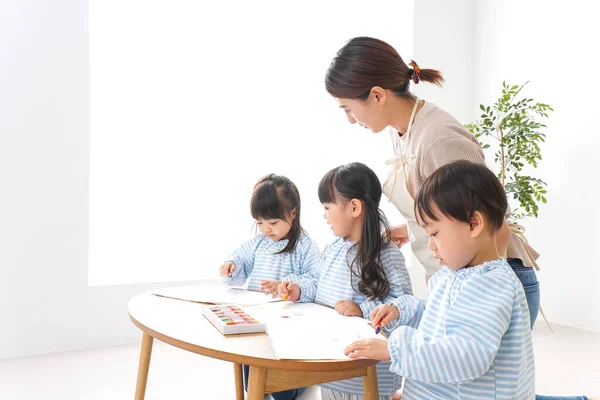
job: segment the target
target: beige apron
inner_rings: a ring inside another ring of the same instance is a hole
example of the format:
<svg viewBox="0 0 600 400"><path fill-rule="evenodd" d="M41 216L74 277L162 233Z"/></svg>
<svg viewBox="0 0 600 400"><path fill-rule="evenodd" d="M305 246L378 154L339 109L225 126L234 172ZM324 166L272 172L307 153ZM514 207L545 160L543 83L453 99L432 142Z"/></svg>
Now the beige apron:
<svg viewBox="0 0 600 400"><path fill-rule="evenodd" d="M386 165L392 165L392 169L382 187L384 193L392 204L397 208L407 221L409 238L412 251L415 256L423 266L428 279L440 269L439 261L434 258L433 253L428 247L428 238L426 233L417 223L414 212L414 201L408 190L407 184L408 182L406 168L414 163L417 157L413 154L407 154L407 149L403 149L399 136L396 130L390 128L390 134L394 151L395 157L386 161ZM417 108L420 100L417 98L411 114L406 134L405 132L406 142L410 139L410 134Z"/></svg>

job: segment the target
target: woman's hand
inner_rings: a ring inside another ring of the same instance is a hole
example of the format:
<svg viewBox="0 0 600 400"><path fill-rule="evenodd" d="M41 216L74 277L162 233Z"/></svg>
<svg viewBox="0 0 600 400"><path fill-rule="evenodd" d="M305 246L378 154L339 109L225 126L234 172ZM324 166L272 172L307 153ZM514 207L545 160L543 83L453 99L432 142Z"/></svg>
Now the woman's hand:
<svg viewBox="0 0 600 400"><path fill-rule="evenodd" d="M497 233L496 238L496 244L497 250L500 256L503 258L511 237L512 233L507 220L505 217L503 224L500 229Z"/></svg>
<svg viewBox="0 0 600 400"><path fill-rule="evenodd" d="M391 240L395 243L397 247L401 247L405 244L409 242L409 237L407 225L405 224L401 225L395 226L390 229L391 235Z"/></svg>

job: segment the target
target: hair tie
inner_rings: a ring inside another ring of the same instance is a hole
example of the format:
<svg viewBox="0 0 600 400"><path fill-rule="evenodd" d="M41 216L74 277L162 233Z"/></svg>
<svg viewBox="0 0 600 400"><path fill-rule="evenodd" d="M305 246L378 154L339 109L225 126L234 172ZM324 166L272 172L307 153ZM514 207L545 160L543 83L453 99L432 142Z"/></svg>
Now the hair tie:
<svg viewBox="0 0 600 400"><path fill-rule="evenodd" d="M417 84L418 84L420 80L420 72L421 72L420 68L417 63L413 60L411 58L411 61L408 65L413 67L410 71L410 77L416 85Z"/></svg>

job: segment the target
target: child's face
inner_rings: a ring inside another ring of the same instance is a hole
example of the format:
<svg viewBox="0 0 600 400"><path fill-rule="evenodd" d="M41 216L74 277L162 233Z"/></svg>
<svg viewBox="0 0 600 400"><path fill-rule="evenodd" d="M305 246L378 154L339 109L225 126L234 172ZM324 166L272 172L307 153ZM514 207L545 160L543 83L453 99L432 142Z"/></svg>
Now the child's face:
<svg viewBox="0 0 600 400"><path fill-rule="evenodd" d="M342 201L338 201L338 203L323 203L324 211L324 217L327 221L336 237L347 237L352 234L354 226L354 219L352 216L352 208L349 202Z"/></svg>
<svg viewBox="0 0 600 400"><path fill-rule="evenodd" d="M274 241L278 241L287 238L288 235L291 229L291 225L293 220L293 216L291 214L286 220L280 219L257 219L256 223L258 226L261 233L270 238Z"/></svg>
<svg viewBox="0 0 600 400"><path fill-rule="evenodd" d="M455 220L443 215L436 207L434 207L435 213L439 221L427 219L418 221L428 235L429 241L429 249L433 251L435 258L439 260L440 265L445 265L451 270L457 270L469 266L477 254L477 243L472 231L471 225L465 222Z"/></svg>

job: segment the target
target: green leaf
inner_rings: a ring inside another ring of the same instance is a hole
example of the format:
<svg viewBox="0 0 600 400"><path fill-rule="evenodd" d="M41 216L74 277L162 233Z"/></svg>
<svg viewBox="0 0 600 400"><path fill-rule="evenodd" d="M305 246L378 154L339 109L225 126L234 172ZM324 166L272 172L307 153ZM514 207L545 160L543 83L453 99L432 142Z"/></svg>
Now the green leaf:
<svg viewBox="0 0 600 400"><path fill-rule="evenodd" d="M482 149L490 149L495 150L494 157L496 163L502 163L505 177L505 190L508 196L513 198L519 205L513 215L518 219L527 216L538 216L538 205L546 202L547 184L540 179L535 177L521 174L524 169L529 167L538 168L538 161L543 160L539 143L544 143L546 135L539 131L545 129L549 111L553 111L550 106L542 102L536 102L531 98L520 96L522 90L527 85L528 81L521 85L510 85L503 81L501 95L495 103L487 105L480 104L479 108L483 113L480 120L466 126L468 130L472 132L477 139L490 136L497 140L491 143L481 143ZM498 178L502 177L502 171L498 171Z"/></svg>

